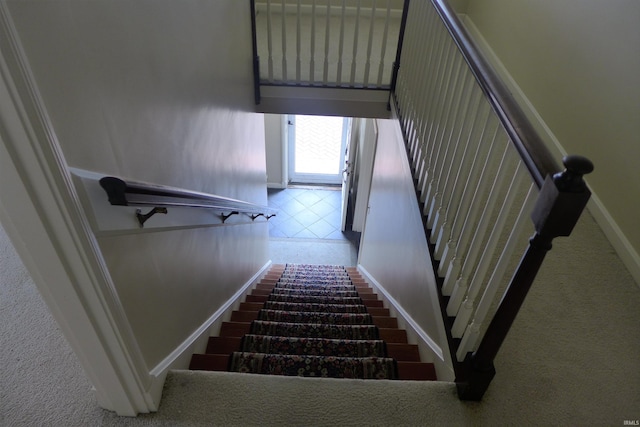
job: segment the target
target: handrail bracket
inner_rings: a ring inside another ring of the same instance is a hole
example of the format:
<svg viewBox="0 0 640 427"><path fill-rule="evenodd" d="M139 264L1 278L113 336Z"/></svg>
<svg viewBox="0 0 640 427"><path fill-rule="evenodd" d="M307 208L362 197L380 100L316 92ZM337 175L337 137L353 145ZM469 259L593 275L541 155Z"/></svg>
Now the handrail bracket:
<svg viewBox="0 0 640 427"><path fill-rule="evenodd" d="M154 207L152 210L145 214L142 214L142 213L141 209L136 209L136 216L140 225L141 229L142 228L144 227L144 223L151 217L157 213L167 214L168 212L166 208L162 207Z"/></svg>
<svg viewBox="0 0 640 427"><path fill-rule="evenodd" d="M235 215L239 214L239 212L237 211L233 211L228 214L221 213L220 217L221 218L223 225L227 219L232 216Z"/></svg>

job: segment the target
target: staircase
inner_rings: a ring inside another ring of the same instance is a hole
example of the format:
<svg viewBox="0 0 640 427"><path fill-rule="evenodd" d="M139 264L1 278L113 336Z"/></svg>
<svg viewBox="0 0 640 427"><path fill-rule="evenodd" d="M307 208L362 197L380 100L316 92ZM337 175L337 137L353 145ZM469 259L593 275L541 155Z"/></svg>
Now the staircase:
<svg viewBox="0 0 640 427"><path fill-rule="evenodd" d="M437 380L433 364L421 362L417 345L408 344L406 331L399 329L397 319L392 317L356 269L334 266L288 264L273 266L241 304L238 311L234 311L229 322L223 322L219 336L209 338L206 354L193 354L190 366L191 370L226 371L278 375L345 378L417 380Z"/></svg>

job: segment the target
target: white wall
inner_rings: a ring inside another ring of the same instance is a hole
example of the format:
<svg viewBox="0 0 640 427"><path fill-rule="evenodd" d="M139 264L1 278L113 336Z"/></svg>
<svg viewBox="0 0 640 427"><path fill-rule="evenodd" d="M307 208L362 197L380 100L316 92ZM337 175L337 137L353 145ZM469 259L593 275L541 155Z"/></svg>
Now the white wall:
<svg viewBox="0 0 640 427"><path fill-rule="evenodd" d="M555 1L525 0L514 2L495 0L476 0L468 3L467 12L469 21L475 26L520 88L548 129L548 140L560 146L559 150L587 156L594 161L596 170L587 180L595 194L596 208L592 211L633 274L640 283L640 228L637 221L640 216L640 169L637 164L640 159L640 23L640 2L633 0L575 0Z"/></svg>
<svg viewBox="0 0 640 427"><path fill-rule="evenodd" d="M448 2L451 6L456 12L457 13L465 13L468 6L469 0L449 0Z"/></svg>
<svg viewBox="0 0 640 427"><path fill-rule="evenodd" d="M438 348L441 356L430 355L438 368L442 367L446 360L450 360L448 347L438 300L435 279L414 187L398 122L393 120L378 120L378 139L369 202L370 210L365 223L358 263L378 283L383 287L402 308L405 316L409 316ZM444 379L443 371L438 371L439 378Z"/></svg>
<svg viewBox="0 0 640 427"><path fill-rule="evenodd" d="M68 166L149 182L211 193L266 205L266 178L263 116L252 112L253 106L249 5L235 0L214 1L196 0L179 1L155 0L25 2L8 1L17 31ZM184 229L102 235L95 230L102 253L149 370L153 368L225 302L268 261L267 226L262 224Z"/></svg>

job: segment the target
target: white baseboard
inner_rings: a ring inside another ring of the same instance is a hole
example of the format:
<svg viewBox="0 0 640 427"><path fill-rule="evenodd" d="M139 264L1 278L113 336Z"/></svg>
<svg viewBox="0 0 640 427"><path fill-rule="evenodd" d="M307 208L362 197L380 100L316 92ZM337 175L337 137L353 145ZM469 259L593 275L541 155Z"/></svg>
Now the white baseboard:
<svg viewBox="0 0 640 427"><path fill-rule="evenodd" d="M596 194L593 194L588 204L589 211L593 216L596 222L601 228L605 235L639 287L640 287L640 256L631 244Z"/></svg>
<svg viewBox="0 0 640 427"><path fill-rule="evenodd" d="M153 394L154 401L159 402L165 379L169 370L176 369L188 369L192 354L200 352L204 352L209 337L217 333L222 322L230 317L233 310L237 309L243 297L254 288L260 279L273 264L270 260L230 298L197 329L177 347L162 361L148 373L154 379L151 388L150 394Z"/></svg>
<svg viewBox="0 0 640 427"><path fill-rule="evenodd" d="M444 349L433 340L388 292L362 265L358 265L358 269L361 273L377 292L380 298L393 313L398 318L399 326L407 331L409 337L409 341L415 341L419 348L421 360L425 362L429 362L434 364L436 370L436 374L439 381L455 381L455 374L452 365L450 354L448 349Z"/></svg>
<svg viewBox="0 0 640 427"><path fill-rule="evenodd" d="M465 15L461 15L462 21L478 45L510 89L516 100L543 139L548 142L547 146L554 156L560 159L568 154L558 139L544 121L533 105L491 48L473 22ZM640 287L640 255L627 238L595 192L588 204L589 210L622 261L636 282Z"/></svg>
<svg viewBox="0 0 640 427"><path fill-rule="evenodd" d="M269 183L268 181L267 186L267 188L270 189L285 189L287 188L287 184L285 183Z"/></svg>

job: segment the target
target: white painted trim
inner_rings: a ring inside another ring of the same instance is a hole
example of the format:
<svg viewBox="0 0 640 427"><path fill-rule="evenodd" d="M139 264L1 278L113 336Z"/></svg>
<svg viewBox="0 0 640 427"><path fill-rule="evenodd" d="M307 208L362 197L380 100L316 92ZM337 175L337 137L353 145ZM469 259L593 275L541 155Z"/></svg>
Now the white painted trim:
<svg viewBox="0 0 640 427"><path fill-rule="evenodd" d="M287 185L286 184L278 183L269 183L268 181L267 186L267 188L272 189L286 189L287 187Z"/></svg>
<svg viewBox="0 0 640 427"><path fill-rule="evenodd" d="M292 86L271 86L263 85L261 88L261 96L266 98L299 99L307 100L354 101L380 103L385 103L385 107L389 97L389 90L383 90L364 89L350 88L332 88L314 87Z"/></svg>
<svg viewBox="0 0 640 427"><path fill-rule="evenodd" d="M418 346L421 347L421 353L424 354L425 350L430 354L436 357L431 358L436 368L437 376L440 381L452 381L456 378L452 367L450 355L445 353L440 345L429 336L426 332L398 302L366 269L365 267L360 264L356 267L366 279L368 283L372 285L386 303L394 309L395 313L409 330L418 338Z"/></svg>
<svg viewBox="0 0 640 427"><path fill-rule="evenodd" d="M281 153L282 183L282 188L287 188L289 181L289 126L289 122L288 115L281 115Z"/></svg>
<svg viewBox="0 0 640 427"><path fill-rule="evenodd" d="M601 228L622 261L627 268L639 287L640 287L640 256L631 244L596 194L592 194L588 207L595 220Z"/></svg>
<svg viewBox="0 0 640 427"><path fill-rule="evenodd" d="M152 382L141 353L127 320L87 219L84 215L63 155L35 84L6 3L0 2L0 127L0 148L2 184L0 188L0 218L19 255L24 262L44 300L95 389L99 405L123 415L133 416L141 412L155 411L159 403L151 393Z"/></svg>
<svg viewBox="0 0 640 427"><path fill-rule="evenodd" d="M194 343L204 336L208 339L211 327L215 322L225 318L237 307L242 297L251 291L271 266L273 262L269 261L249 280L230 298L183 342L163 360L150 371L150 375L157 377L161 376L166 373L169 369L188 369L188 366L176 366L175 363L184 353L190 356L193 352Z"/></svg>
<svg viewBox="0 0 640 427"><path fill-rule="evenodd" d="M361 157L358 161L359 175L353 218L352 230L356 232L364 231L365 219L369 209L369 199L373 175L373 170L378 140L378 127L377 120L371 119L367 119L363 121L364 127L359 135L358 152L361 153Z"/></svg>
<svg viewBox="0 0 640 427"><path fill-rule="evenodd" d="M276 114L300 114L351 117L390 118L391 113L388 109L389 90L371 90L367 89L307 87L299 86L275 86L261 85L261 102L256 107L256 112Z"/></svg>
<svg viewBox="0 0 640 427"><path fill-rule="evenodd" d="M487 42L471 19L465 15L459 15L462 21L489 61L495 68L499 75L503 78L516 100L539 133L548 144L547 144L553 155L559 159L567 155L566 151L530 101ZM640 255L627 238L595 192L588 203L588 209L610 242L636 282L640 287Z"/></svg>

